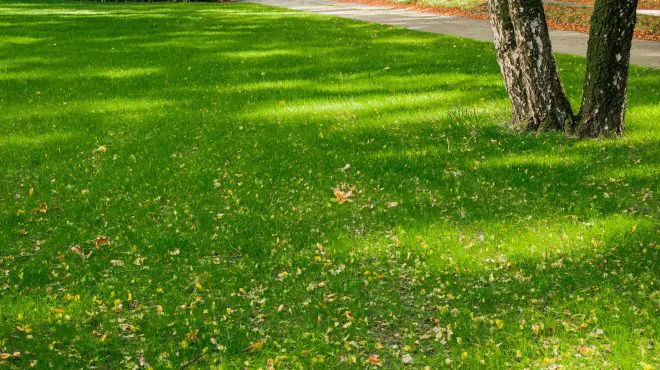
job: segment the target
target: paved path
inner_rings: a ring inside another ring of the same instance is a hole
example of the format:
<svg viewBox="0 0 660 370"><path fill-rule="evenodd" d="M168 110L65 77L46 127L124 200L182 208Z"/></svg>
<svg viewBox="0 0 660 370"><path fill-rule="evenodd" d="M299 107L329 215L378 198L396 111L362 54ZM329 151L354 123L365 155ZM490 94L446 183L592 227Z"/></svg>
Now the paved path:
<svg viewBox="0 0 660 370"><path fill-rule="evenodd" d="M485 41L492 42L493 36L488 22L461 17L433 14L410 10L373 6L351 3L339 2L335 0L244 0L249 2L347 18L370 22L403 27L419 31L452 35ZM582 56L586 55L588 35L581 33L569 31L551 31L551 36L554 52ZM631 55L631 63L660 69L660 42L650 41L634 40Z"/></svg>

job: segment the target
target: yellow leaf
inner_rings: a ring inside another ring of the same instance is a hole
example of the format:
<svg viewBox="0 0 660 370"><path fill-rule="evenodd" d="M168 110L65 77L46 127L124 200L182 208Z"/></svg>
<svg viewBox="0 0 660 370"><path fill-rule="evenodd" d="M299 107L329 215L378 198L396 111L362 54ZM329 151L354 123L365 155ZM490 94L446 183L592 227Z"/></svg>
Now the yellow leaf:
<svg viewBox="0 0 660 370"><path fill-rule="evenodd" d="M259 341L256 341L248 347L249 352L254 353L262 349L263 347L263 342Z"/></svg>
<svg viewBox="0 0 660 370"><path fill-rule="evenodd" d="M193 342L196 338L199 332L199 329L195 329L186 334L186 338L190 341Z"/></svg>
<svg viewBox="0 0 660 370"><path fill-rule="evenodd" d="M27 333L31 333L32 331L32 330L29 324L26 324L22 326L17 326L16 329L22 332Z"/></svg>

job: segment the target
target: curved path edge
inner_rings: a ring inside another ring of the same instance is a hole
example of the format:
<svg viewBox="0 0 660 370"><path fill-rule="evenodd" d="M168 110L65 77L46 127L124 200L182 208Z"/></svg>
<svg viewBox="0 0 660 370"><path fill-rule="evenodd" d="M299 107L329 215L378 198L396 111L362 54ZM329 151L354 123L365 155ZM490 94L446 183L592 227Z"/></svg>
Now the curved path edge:
<svg viewBox="0 0 660 370"><path fill-rule="evenodd" d="M489 22L461 17L428 13L412 10L382 7L330 0L243 0L247 2L309 12L407 28L419 31L451 35L483 41L492 42L493 37ZM588 34L569 31L550 31L554 52L580 56L586 56ZM631 52L631 63L637 65L660 69L660 42L655 41L633 40L633 46Z"/></svg>

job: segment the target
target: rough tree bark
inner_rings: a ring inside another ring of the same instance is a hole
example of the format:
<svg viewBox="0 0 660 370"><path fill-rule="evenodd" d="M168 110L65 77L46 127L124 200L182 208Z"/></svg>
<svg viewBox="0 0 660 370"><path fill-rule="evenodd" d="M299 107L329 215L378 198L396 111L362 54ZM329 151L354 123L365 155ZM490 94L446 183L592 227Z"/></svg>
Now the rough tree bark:
<svg viewBox="0 0 660 370"><path fill-rule="evenodd" d="M512 106L513 115L510 126L519 129L536 130L563 130L584 137L595 137L623 133L630 52L636 17L637 0L596 0L591 22L586 71L581 109L578 116L574 116L558 75L550 41L542 0L489 0L489 10L498 60Z"/></svg>
<svg viewBox="0 0 660 370"><path fill-rule="evenodd" d="M549 36L542 0L489 0L491 24L494 33L498 59L513 109L512 127L532 130L565 130L573 125L573 113L559 78Z"/></svg>
<svg viewBox="0 0 660 370"><path fill-rule="evenodd" d="M509 13L508 0L489 0L490 16L491 25L494 35L494 40L498 61L511 104L512 108L512 117L510 123L511 127L518 129L525 129L529 120L530 113L526 90L523 80L522 68L516 40L514 28Z"/></svg>
<svg viewBox="0 0 660 370"><path fill-rule="evenodd" d="M583 92L583 96L576 133L582 137L594 137L623 134L626 105L626 98L630 52L636 17L637 0L597 0L595 4L591 22L587 56L587 64Z"/></svg>

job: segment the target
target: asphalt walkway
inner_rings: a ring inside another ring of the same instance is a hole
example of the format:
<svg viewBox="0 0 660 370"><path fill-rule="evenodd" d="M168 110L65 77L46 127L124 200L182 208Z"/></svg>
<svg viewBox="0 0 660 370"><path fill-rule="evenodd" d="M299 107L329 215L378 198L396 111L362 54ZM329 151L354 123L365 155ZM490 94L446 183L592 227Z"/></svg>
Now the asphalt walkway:
<svg viewBox="0 0 660 370"><path fill-rule="evenodd" d="M419 31L451 35L484 41L492 42L493 38L492 32L488 21L445 15L441 15L411 10L374 6L352 3L341 2L334 0L246 0L247 2L298 10L376 23L403 27ZM586 55L588 36L587 34L570 31L550 31L554 52L582 56ZM631 63L656 68L660 68L660 42L639 40L633 40L633 45L631 53Z"/></svg>

